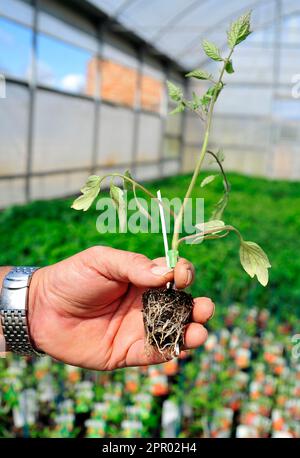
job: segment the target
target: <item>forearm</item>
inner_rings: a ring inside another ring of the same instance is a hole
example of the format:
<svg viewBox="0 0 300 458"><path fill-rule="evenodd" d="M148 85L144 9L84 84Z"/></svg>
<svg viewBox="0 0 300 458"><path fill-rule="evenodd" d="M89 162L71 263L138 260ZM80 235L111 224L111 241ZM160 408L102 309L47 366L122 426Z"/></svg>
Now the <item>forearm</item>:
<svg viewBox="0 0 300 458"><path fill-rule="evenodd" d="M11 269L12 268L8 266L6 267L0 267L0 291L2 288L2 286L4 278L6 275ZM5 347L2 345L3 341L3 334L1 322L0 323L0 351L1 353L1 349Z"/></svg>

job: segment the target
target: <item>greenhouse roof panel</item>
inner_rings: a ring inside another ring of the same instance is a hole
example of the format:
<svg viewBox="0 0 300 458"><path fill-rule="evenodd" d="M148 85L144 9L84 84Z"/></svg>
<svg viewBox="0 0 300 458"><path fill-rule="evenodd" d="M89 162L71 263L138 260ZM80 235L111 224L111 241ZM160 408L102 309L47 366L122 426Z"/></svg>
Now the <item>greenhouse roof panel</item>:
<svg viewBox="0 0 300 458"><path fill-rule="evenodd" d="M299 0L286 0L279 9L277 0L231 0L223 3L217 0L94 0L88 0L95 6L102 10L112 18L116 20L129 30L148 42L160 52L169 57L183 67L187 69L197 66L206 58L201 50L201 41L205 38L215 41L222 49L226 44L226 30L230 22L249 10L253 10L253 29L259 32L261 28L269 26L281 15L299 13Z"/></svg>

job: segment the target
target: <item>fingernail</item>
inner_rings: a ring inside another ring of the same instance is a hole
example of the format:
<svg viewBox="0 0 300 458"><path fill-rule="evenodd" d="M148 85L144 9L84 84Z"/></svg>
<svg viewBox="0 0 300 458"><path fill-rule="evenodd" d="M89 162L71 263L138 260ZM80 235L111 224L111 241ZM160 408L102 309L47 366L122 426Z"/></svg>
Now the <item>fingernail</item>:
<svg viewBox="0 0 300 458"><path fill-rule="evenodd" d="M212 313L208 319L209 320L210 320L214 317L215 313L215 305L214 305Z"/></svg>
<svg viewBox="0 0 300 458"><path fill-rule="evenodd" d="M189 269L187 271L187 278L186 276L187 280L186 279L187 284L186 282L187 285L191 284L193 277L192 271Z"/></svg>
<svg viewBox="0 0 300 458"><path fill-rule="evenodd" d="M169 273L173 270L166 266L154 266L156 267L152 267L151 271L154 275L161 276L167 275Z"/></svg>

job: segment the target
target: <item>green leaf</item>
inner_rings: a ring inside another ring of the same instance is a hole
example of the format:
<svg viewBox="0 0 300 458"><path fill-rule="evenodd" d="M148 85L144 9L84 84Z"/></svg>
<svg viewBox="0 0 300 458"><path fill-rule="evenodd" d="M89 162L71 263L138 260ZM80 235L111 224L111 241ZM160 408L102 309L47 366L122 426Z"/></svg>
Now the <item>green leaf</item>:
<svg viewBox="0 0 300 458"><path fill-rule="evenodd" d="M180 102L175 109L170 112L169 111L169 115L174 115L180 113L182 113L183 112L185 108L185 104L182 102Z"/></svg>
<svg viewBox="0 0 300 458"><path fill-rule="evenodd" d="M205 52L207 56L216 61L222 61L223 59L221 56L220 51L217 46L213 43L206 40L204 40L202 44L203 49Z"/></svg>
<svg viewBox="0 0 300 458"><path fill-rule="evenodd" d="M253 242L249 241L242 241L240 248L240 260L242 265L244 269L249 275L252 279L256 275L259 282L264 286L266 286L268 282L268 270L271 266L269 260L267 256L260 246Z"/></svg>
<svg viewBox="0 0 300 458"><path fill-rule="evenodd" d="M229 60L226 62L225 69L228 74L230 74L234 73L233 64L232 65L232 60Z"/></svg>
<svg viewBox="0 0 300 458"><path fill-rule="evenodd" d="M126 205L124 195L125 194L123 190L112 183L110 187L110 195L118 211L120 230L122 232L124 232L126 227Z"/></svg>
<svg viewBox="0 0 300 458"><path fill-rule="evenodd" d="M195 78L201 80L210 80L212 77L212 75L205 71L200 69L196 69L190 72L185 75L187 77Z"/></svg>
<svg viewBox="0 0 300 458"><path fill-rule="evenodd" d="M98 195L100 191L100 187L102 178L99 176L93 175L88 178L86 183L81 189L82 195L76 199L74 201L71 207L76 210L80 210L87 211L90 207Z"/></svg>
<svg viewBox="0 0 300 458"><path fill-rule="evenodd" d="M192 109L197 110L198 108L202 106L202 101L201 97L199 97L194 91L192 94L193 99L192 102Z"/></svg>
<svg viewBox="0 0 300 458"><path fill-rule="evenodd" d="M183 94L183 93L180 87L177 86L173 83L169 81L167 81L168 92L171 99L176 102L180 102L182 100Z"/></svg>
<svg viewBox="0 0 300 458"><path fill-rule="evenodd" d="M208 176L202 180L201 184L200 185L201 188L205 187L207 185L213 181L216 177L216 175L210 175Z"/></svg>
<svg viewBox="0 0 300 458"><path fill-rule="evenodd" d="M129 180L124 179L123 182L123 186L124 190L130 190L132 186L131 182L127 181ZM128 178L132 179L132 177L130 171L131 170L126 170L124 174L124 177L128 177Z"/></svg>
<svg viewBox="0 0 300 458"><path fill-rule="evenodd" d="M209 88L206 93L202 96L201 101L202 105L204 108L208 106L213 98L217 99L223 87L223 83L219 83Z"/></svg>
<svg viewBox="0 0 300 458"><path fill-rule="evenodd" d="M229 195L226 191L221 198L217 203L213 211L210 219L213 220L219 219L221 218L228 203L229 199Z"/></svg>
<svg viewBox="0 0 300 458"><path fill-rule="evenodd" d="M202 240L204 239L204 235L209 231L216 229L216 230L210 233L212 236L219 233L223 231L223 227L226 226L224 222L220 220L215 220L213 221L208 221L204 223L196 224L195 227L200 231L197 235L196 233L195 239L193 239L193 243L197 243Z"/></svg>
<svg viewBox="0 0 300 458"><path fill-rule="evenodd" d="M236 21L232 23L227 35L228 46L232 49L237 45L243 41L252 33L250 29L251 25L250 23L251 17L251 11L249 11L249 12L243 15Z"/></svg>
<svg viewBox="0 0 300 458"><path fill-rule="evenodd" d="M220 220L211 220L204 223L198 224L195 226L203 233L216 229L216 231L212 234L220 232L224 229L223 228L225 225L224 221Z"/></svg>

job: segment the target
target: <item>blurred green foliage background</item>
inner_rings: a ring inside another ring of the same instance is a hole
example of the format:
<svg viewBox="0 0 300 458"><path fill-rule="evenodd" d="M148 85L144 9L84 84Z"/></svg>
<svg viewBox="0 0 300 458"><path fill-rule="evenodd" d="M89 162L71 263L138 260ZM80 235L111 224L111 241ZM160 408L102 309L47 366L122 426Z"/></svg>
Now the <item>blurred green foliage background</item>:
<svg viewBox="0 0 300 458"><path fill-rule="evenodd" d="M194 295L206 295L212 297L216 304L225 306L235 301L249 305L268 308L280 318L296 312L299 308L300 290L300 244L299 240L300 228L300 183L248 177L236 174L228 174L232 189L229 203L224 215L224 221L237 227L242 233L245 239L254 241L261 245L268 255L272 266L269 285L264 289L256 280L249 278L240 265L238 254L239 243L234 233L222 240L207 241L197 245L182 245L180 255L189 258L196 266L196 280L191 289ZM142 253L151 258L163 256L162 234L99 234L96 229L96 220L99 213L95 208L87 212L76 212L70 208L72 199L58 199L49 201L36 201L24 206L15 206L7 209L0 213L0 265L45 265L56 262L95 244L101 244ZM182 197L190 179L188 174L148 183L146 187L155 193L159 188L165 198ZM194 196L205 198L205 214L207 218L222 192L222 181L218 179L203 189L199 187L194 191Z"/></svg>

